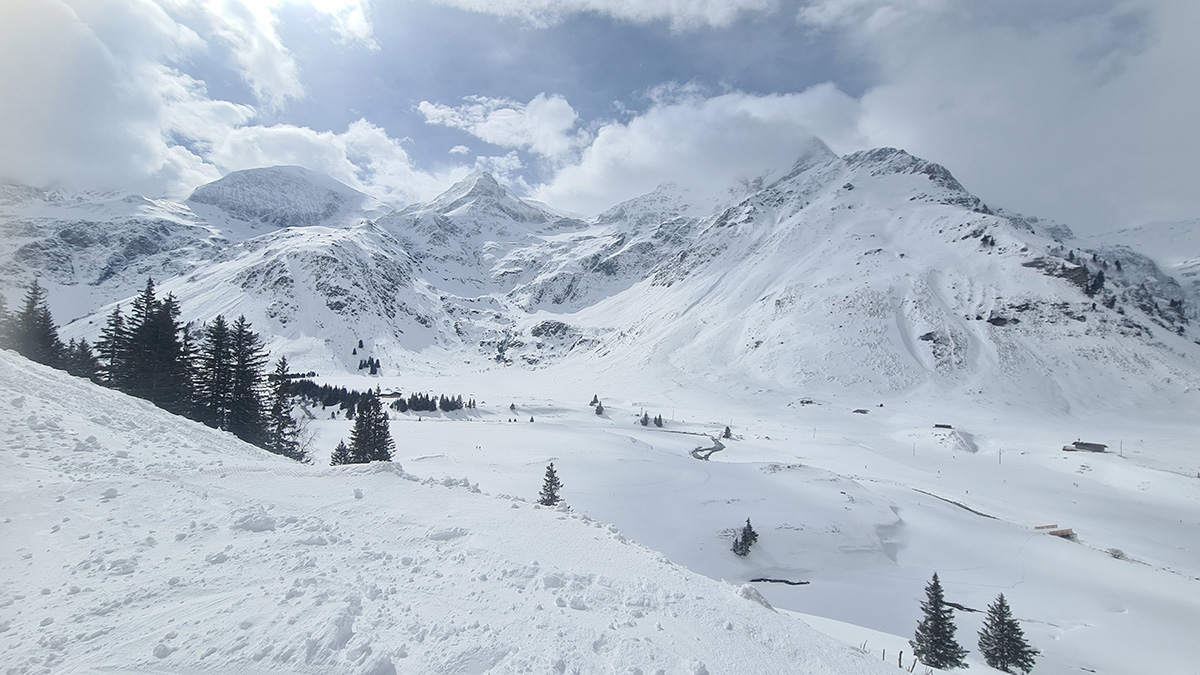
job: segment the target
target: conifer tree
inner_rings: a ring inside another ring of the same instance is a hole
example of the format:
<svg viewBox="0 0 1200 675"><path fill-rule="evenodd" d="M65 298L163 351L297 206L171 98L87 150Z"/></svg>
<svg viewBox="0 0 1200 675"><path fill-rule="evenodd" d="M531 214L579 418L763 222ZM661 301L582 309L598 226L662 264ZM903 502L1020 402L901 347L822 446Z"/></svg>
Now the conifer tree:
<svg viewBox="0 0 1200 675"><path fill-rule="evenodd" d="M599 415L603 415L604 411L604 407L601 403L597 403L595 407L595 414L599 416Z"/></svg>
<svg viewBox="0 0 1200 675"><path fill-rule="evenodd" d="M301 448L299 427L292 415L292 396L290 379L286 357L280 357L270 378L271 390L271 404L268 416L268 426L265 450L302 462L309 460Z"/></svg>
<svg viewBox="0 0 1200 675"><path fill-rule="evenodd" d="M128 325L128 345L125 381L125 390L131 394L147 400L164 409L177 414L192 413L190 372L181 337L184 328L179 322L180 309L177 300L170 294L160 302L156 297L153 280L148 278L146 286L133 303Z"/></svg>
<svg viewBox="0 0 1200 675"><path fill-rule="evenodd" d="M750 547L741 536L735 536L731 549L737 556L744 557L748 555Z"/></svg>
<svg viewBox="0 0 1200 675"><path fill-rule="evenodd" d="M350 451L344 440L340 440L331 457L331 465L334 466L343 465L353 463L351 458Z"/></svg>
<svg viewBox="0 0 1200 675"><path fill-rule="evenodd" d="M913 639L909 643L918 659L926 666L942 669L949 669L964 666L966 651L956 641L954 637L956 629L953 618L953 609L945 604L943 590L936 572L931 581L926 587L926 600L921 603L923 618L919 623Z"/></svg>
<svg viewBox="0 0 1200 675"><path fill-rule="evenodd" d="M9 324L8 345L20 354L33 361L56 368L61 367L65 348L59 337L57 329L48 306L45 291L35 279L28 289L20 309L11 316Z"/></svg>
<svg viewBox="0 0 1200 675"><path fill-rule="evenodd" d="M735 535L731 550L736 554L742 557L747 556L753 544L757 542L758 536L751 524L749 518L747 518L746 524L738 535Z"/></svg>
<svg viewBox="0 0 1200 675"><path fill-rule="evenodd" d="M988 666L1010 673L1016 672L1027 673L1032 670L1036 656L1041 652L1029 646L1017 621L1013 616L1002 592L993 603L989 605L984 624L979 633L978 647Z"/></svg>
<svg viewBox="0 0 1200 675"><path fill-rule="evenodd" d="M387 414L383 410L377 396L372 392L368 391L360 397L356 409L354 426L351 433L350 454L352 463L367 463L375 461L391 461L395 442L391 439Z"/></svg>
<svg viewBox="0 0 1200 675"><path fill-rule="evenodd" d="M65 350L63 358L63 367L69 374L98 382L99 363L91 346L86 339L79 339L71 338Z"/></svg>
<svg viewBox="0 0 1200 675"><path fill-rule="evenodd" d="M262 393L263 370L267 360L260 336L252 331L244 316L239 316L232 326L230 332L230 342L233 368L230 393L229 430L244 441L263 446L266 439L266 427Z"/></svg>
<svg viewBox="0 0 1200 675"><path fill-rule="evenodd" d="M742 531L741 537L748 547L756 543L758 539L758 535L752 526L749 518L747 518L746 523Z"/></svg>
<svg viewBox="0 0 1200 675"><path fill-rule="evenodd" d="M645 427L649 425L650 419L648 413L644 412L640 420L641 425Z"/></svg>
<svg viewBox="0 0 1200 675"><path fill-rule="evenodd" d="M107 386L122 390L126 388L129 358L129 333L126 321L118 304L108 317L95 346L100 365L100 373L103 381Z"/></svg>
<svg viewBox="0 0 1200 675"><path fill-rule="evenodd" d="M553 461L547 467L545 474L543 486L539 496L538 503L543 506L554 506L558 504L562 501L559 493L562 487L561 483L554 468Z"/></svg>
<svg viewBox="0 0 1200 675"><path fill-rule="evenodd" d="M228 430L232 392L233 370L231 341L229 327L223 316L218 314L204 330L198 358L196 395L199 421L212 427Z"/></svg>

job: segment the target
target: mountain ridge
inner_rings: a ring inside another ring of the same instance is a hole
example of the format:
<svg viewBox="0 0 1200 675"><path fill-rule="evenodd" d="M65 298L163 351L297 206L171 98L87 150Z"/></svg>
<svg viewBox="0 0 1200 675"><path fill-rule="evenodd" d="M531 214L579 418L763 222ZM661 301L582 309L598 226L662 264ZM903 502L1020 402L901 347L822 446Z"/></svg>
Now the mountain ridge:
<svg viewBox="0 0 1200 675"><path fill-rule="evenodd" d="M1196 288L1186 287L1138 252L1075 239L1067 229L987 206L942 166L890 147L837 156L816 140L784 175L706 217L688 216L687 195L667 185L585 221L555 214L516 197L487 172L474 172L432 200L378 216L351 204L361 192L318 189L295 210L274 211L274 200L246 206L280 178L279 196L300 185L327 186L335 181L295 167L238 172L196 191L223 215L207 219L184 206L171 211L169 224L190 237L152 249L160 258L132 256L118 267L124 285L102 284L108 302L63 329L67 335L94 338L101 316L138 287L132 274L151 276L181 301L187 320L206 321L217 313L243 313L280 349L314 369L353 368L360 360L347 346L367 338L376 356L398 367L435 368L440 359L542 368L570 359L663 362L694 374L705 367L795 389L858 388L896 393L931 386L1012 398L1049 366L1054 386L1038 385L1052 406L1071 406L1081 394L1128 375L1128 363L1152 364L1182 394L1196 389ZM57 220L6 220L34 238L39 227L58 231L23 245L0 262L14 286L20 269L59 270L61 288L69 288L80 257ZM49 241L60 253L44 260L30 254ZM122 208L171 210L162 204L121 202ZM1085 376L1069 365L1081 358L1097 370ZM116 217L134 230L142 224Z"/></svg>

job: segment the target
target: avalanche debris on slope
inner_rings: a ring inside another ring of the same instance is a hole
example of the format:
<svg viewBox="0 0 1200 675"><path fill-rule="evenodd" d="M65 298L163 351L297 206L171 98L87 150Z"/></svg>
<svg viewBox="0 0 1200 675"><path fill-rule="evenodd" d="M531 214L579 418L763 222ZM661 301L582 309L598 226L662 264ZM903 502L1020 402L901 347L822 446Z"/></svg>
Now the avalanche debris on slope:
<svg viewBox="0 0 1200 675"><path fill-rule="evenodd" d="M0 471L5 547L0 554L0 647L9 673L157 672L462 673L572 672L585 673L891 673L891 668L755 601L752 594L697 576L580 514L418 481L393 464L322 468L298 465L243 444L226 434L169 415L135 400L0 352Z"/></svg>

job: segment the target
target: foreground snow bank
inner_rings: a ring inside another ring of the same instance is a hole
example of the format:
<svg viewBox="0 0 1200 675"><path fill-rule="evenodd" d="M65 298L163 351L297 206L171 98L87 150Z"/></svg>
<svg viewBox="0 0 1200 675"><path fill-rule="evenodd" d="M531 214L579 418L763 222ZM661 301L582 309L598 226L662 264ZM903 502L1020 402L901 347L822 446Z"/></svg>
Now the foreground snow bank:
<svg viewBox="0 0 1200 675"><path fill-rule="evenodd" d="M393 464L329 468L303 466L263 453L220 432L171 416L138 401L0 352L0 535L8 545L0 549L0 653L9 673L151 672L462 673L893 673L894 669L770 608L752 587L735 588L692 573L625 539L616 529L577 514L476 493L467 481L422 482Z"/></svg>

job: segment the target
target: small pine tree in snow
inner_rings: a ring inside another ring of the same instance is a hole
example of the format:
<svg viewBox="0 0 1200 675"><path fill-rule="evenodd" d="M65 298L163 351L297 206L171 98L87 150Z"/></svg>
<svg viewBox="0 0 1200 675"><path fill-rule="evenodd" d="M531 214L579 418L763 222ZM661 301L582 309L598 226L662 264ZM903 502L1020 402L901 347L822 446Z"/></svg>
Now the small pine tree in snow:
<svg viewBox="0 0 1200 675"><path fill-rule="evenodd" d="M660 428L663 427L663 420L660 414L654 418L654 422L655 426Z"/></svg>
<svg viewBox="0 0 1200 675"><path fill-rule="evenodd" d="M746 542L747 547L751 546L757 542L758 536L752 526L749 518L747 518L746 523L742 531L741 537L744 542Z"/></svg>
<svg viewBox="0 0 1200 675"><path fill-rule="evenodd" d="M722 438L727 439L732 439L732 434L730 426L726 426L722 434Z"/></svg>
<svg viewBox="0 0 1200 675"><path fill-rule="evenodd" d="M562 501L559 495L562 485L558 478L552 462L548 466L546 470L543 487L539 495L538 503L543 506L554 506L558 504Z"/></svg>
<svg viewBox="0 0 1200 675"><path fill-rule="evenodd" d="M1039 651L1029 646L1018 623L1012 614L1003 594L1000 594L994 602L989 605L984 624L979 633L978 647L988 666L1010 673L1019 672L1027 673L1031 670Z"/></svg>
<svg viewBox="0 0 1200 675"><path fill-rule="evenodd" d="M749 547L740 536L735 536L731 550L737 555L741 557L747 556L749 552Z"/></svg>
<svg viewBox="0 0 1200 675"><path fill-rule="evenodd" d="M650 419L647 413L644 412L642 417L640 421L641 425L645 427L649 425Z"/></svg>
<svg viewBox="0 0 1200 675"><path fill-rule="evenodd" d="M926 587L926 600L920 604L924 615L917 628L914 637L909 643L917 657L924 665L945 670L964 666L967 651L958 644L954 637L956 629L953 618L953 609L945 604L943 590L936 572L931 581Z"/></svg>
<svg viewBox="0 0 1200 675"><path fill-rule="evenodd" d="M747 556L753 544L757 542L758 536L751 524L749 518L747 518L746 524L738 535L735 535L731 550L737 555L743 557Z"/></svg>
<svg viewBox="0 0 1200 675"><path fill-rule="evenodd" d="M597 403L595 407L595 414L599 416L599 415L603 415L604 411L604 408L602 404L598 403Z"/></svg>
<svg viewBox="0 0 1200 675"><path fill-rule="evenodd" d="M335 449L332 455L330 464L333 466L348 464L352 463L349 449L343 439Z"/></svg>
<svg viewBox="0 0 1200 675"><path fill-rule="evenodd" d="M589 404L589 405L594 406L598 404L599 404L599 402L598 395L594 395Z"/></svg>

